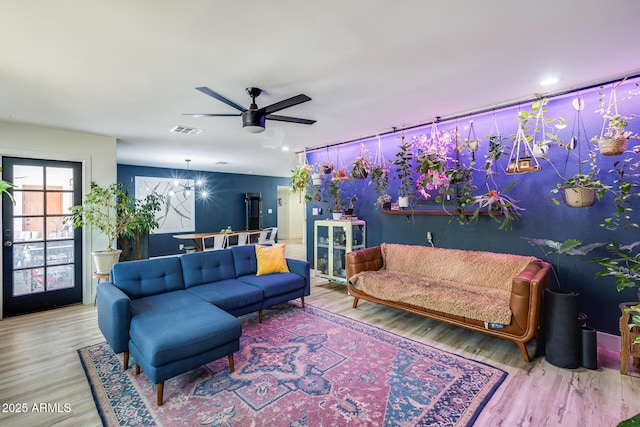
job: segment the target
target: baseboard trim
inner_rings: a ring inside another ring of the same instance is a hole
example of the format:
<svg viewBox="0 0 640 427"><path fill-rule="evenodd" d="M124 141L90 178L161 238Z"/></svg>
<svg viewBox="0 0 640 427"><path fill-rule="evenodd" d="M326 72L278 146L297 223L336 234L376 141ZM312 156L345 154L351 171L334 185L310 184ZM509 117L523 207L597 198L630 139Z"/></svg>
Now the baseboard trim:
<svg viewBox="0 0 640 427"><path fill-rule="evenodd" d="M604 348L609 351L620 352L620 336L610 334L597 331L597 345Z"/></svg>

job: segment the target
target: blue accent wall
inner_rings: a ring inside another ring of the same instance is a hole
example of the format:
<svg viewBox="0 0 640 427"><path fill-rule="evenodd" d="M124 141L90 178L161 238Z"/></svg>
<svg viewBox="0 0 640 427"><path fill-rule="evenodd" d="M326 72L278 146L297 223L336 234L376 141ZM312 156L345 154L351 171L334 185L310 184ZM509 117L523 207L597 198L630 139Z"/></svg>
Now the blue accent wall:
<svg viewBox="0 0 640 427"><path fill-rule="evenodd" d="M131 186L131 191L135 194L135 176L171 178L175 177L185 179L199 177L205 182L209 194L206 200L196 197L195 206L195 232L214 232L231 225L233 230L245 229L245 193L261 193L262 199L263 221L263 227L277 226L277 186L289 186L289 178L236 174L181 170L127 165L118 165L117 172L118 181ZM171 237L175 233L161 234L150 234L149 256L162 256L180 253L179 244L192 245L191 241L182 241ZM266 213L272 208L272 214Z"/></svg>
<svg viewBox="0 0 640 427"><path fill-rule="evenodd" d="M542 238L560 241L570 238L580 239L585 243L618 241L625 244L640 240L640 231L636 228L609 231L599 225L614 212L613 196L609 193L599 202L589 208L571 208L560 202L559 206L553 203L550 192L561 179L560 175L569 177L577 171L576 160L568 155L567 150L553 145L548 154L548 160L539 159L542 171L524 174L505 174L509 153L500 158L494 179L500 190L515 180L517 184L507 193L525 209L520 220L514 222L512 231L498 230L499 224L489 217L480 217L477 223L460 224L457 218L447 216L405 215L383 215L374 205L377 196L368 180L345 184L349 192L357 196L354 213L358 217L367 221L367 247L386 242L427 245L426 232L432 231L435 245L439 247L492 251L544 257L539 248L531 246L523 237ZM561 257L560 262L560 281L564 288L579 293L580 309L588 315L588 324L600 331L618 335L619 303L627 301L637 301L637 288L617 293L612 277L595 278L593 274L601 268L596 264L587 262L587 258L607 254L603 247L584 257ZM476 161L473 182L478 188L476 195L487 192L484 164L488 146L487 135L494 133L496 124L503 137L511 138L516 133L518 108L532 111L529 103L517 107L439 123L438 129L448 129L457 126L461 142L468 134L467 126L472 118L477 135L481 141L479 150L475 154ZM582 116L584 126L579 128L582 159L588 159L586 152L594 146L587 141L601 133L603 118L594 111L598 108L599 88L579 93L585 104ZM354 157L360 152L360 142L306 153L309 164L321 163L329 160L350 170ZM570 105L576 94L571 94L549 99L547 117L562 116L568 124L558 135L567 142L579 126L574 127L575 110ZM326 218L330 215L327 203L311 202L307 204L307 223L308 259L313 260L313 220ZM621 160L623 156L603 156L598 154L601 179L614 186L617 178L612 171L614 163ZM387 161L394 159L400 140L398 133L381 137L384 156ZM620 102L620 114L640 113L640 96ZM634 191L632 218L636 223L640 222L640 199L637 186ZM374 138L362 142L372 158L376 155L378 140ZM413 135L430 134L430 126L405 132L405 138L410 140ZM618 99L622 98L634 85L626 82L618 91ZM423 201L418 209L438 209L438 204L432 201ZM397 201L397 180L392 180L388 193ZM631 122L630 129L640 134L640 119ZM462 163L469 164L470 152L464 150L461 155ZM313 216L313 207L323 207L325 214ZM636 140L629 140L629 149L640 143ZM552 264L558 268L558 259L551 258ZM585 173L589 171L588 164L582 168ZM640 161L640 154L635 154L635 161ZM609 86L603 91L608 97Z"/></svg>

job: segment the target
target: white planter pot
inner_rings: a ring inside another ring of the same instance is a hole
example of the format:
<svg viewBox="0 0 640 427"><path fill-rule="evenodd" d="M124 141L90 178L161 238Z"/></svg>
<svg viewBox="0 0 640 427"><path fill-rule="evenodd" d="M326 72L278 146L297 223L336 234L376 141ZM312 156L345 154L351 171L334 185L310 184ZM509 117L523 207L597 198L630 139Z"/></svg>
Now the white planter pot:
<svg viewBox="0 0 640 427"><path fill-rule="evenodd" d="M332 213L333 217L333 220L338 220L342 219L343 212L334 212Z"/></svg>
<svg viewBox="0 0 640 427"><path fill-rule="evenodd" d="M103 251L91 252L94 259L94 263L96 268L95 273L100 274L108 274L110 271L113 265L119 261L119 258L122 251L119 249L111 251Z"/></svg>
<svg viewBox="0 0 640 427"><path fill-rule="evenodd" d="M408 207L409 205L409 197L407 196L400 196L398 199L398 206L402 208Z"/></svg>
<svg viewBox="0 0 640 427"><path fill-rule="evenodd" d="M319 186L322 185L322 174L318 173L314 173L311 175L312 179L313 185Z"/></svg>

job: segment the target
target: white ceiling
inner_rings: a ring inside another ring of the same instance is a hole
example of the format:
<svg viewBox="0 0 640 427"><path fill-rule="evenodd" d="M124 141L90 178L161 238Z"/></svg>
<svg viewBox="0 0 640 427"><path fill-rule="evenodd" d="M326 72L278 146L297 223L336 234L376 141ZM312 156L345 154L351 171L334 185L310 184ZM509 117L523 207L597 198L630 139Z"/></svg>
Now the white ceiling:
<svg viewBox="0 0 640 427"><path fill-rule="evenodd" d="M552 91L584 85L640 71L640 0L539 0L527 2L510 0L454 1L322 0L228 1L206 0L0 0L0 120L37 124L117 137L118 163L184 169L186 158L192 159L191 169L288 177L294 152L423 122ZM181 113L236 113L234 109L193 89L205 85L247 108L251 100L243 89L254 85L266 91L256 101L261 107L304 92L314 100L275 114L318 120L311 126L269 121L263 134L248 134L242 130L240 117L192 118ZM205 129L201 135L181 135L168 132L177 124ZM538 83L551 74L559 77L559 83L542 88Z"/></svg>

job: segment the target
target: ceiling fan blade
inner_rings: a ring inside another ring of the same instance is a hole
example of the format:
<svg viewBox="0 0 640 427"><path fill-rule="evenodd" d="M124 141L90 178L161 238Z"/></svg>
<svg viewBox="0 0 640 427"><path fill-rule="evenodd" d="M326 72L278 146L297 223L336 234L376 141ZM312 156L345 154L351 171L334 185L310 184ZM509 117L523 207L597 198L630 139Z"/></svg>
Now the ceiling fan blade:
<svg viewBox="0 0 640 427"><path fill-rule="evenodd" d="M187 116L198 117L228 117L235 116L233 117L241 116L241 114L216 114L196 113L185 113L181 115Z"/></svg>
<svg viewBox="0 0 640 427"><path fill-rule="evenodd" d="M245 108L223 96L214 91L207 87L196 87L196 91L197 90L218 100L242 112L246 111L246 108Z"/></svg>
<svg viewBox="0 0 640 427"><path fill-rule="evenodd" d="M311 100L311 98L303 94L295 96L259 109L264 111L268 115L277 111L297 105Z"/></svg>
<svg viewBox="0 0 640 427"><path fill-rule="evenodd" d="M314 120L298 118L285 116L275 115L270 114L266 116L266 119L277 121L288 122L294 123L311 125L315 123L316 121Z"/></svg>

